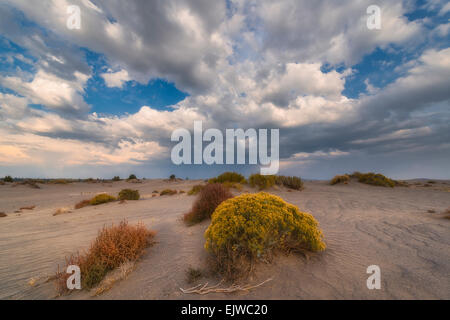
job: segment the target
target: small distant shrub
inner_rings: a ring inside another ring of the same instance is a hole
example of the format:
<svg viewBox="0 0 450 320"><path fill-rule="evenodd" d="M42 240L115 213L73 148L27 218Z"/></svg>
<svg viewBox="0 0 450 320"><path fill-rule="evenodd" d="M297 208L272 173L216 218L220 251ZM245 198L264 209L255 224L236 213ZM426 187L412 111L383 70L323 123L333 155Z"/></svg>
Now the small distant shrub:
<svg viewBox="0 0 450 320"><path fill-rule="evenodd" d="M10 182L10 183L14 181L14 180L11 176L7 175L9 176L5 176L3 179L4 182Z"/></svg>
<svg viewBox="0 0 450 320"><path fill-rule="evenodd" d="M67 292L66 281L69 276L65 271L68 265L79 265L81 273L82 288L91 288L99 284L106 274L123 264L129 261L136 261L143 253L146 247L152 244L152 240L155 233L147 229L143 224L129 225L127 221L122 221L118 226L105 227L100 231L97 237L91 245L88 251L83 254L73 255L66 259L66 266L62 271L58 270L56 277L59 294Z"/></svg>
<svg viewBox="0 0 450 320"><path fill-rule="evenodd" d="M151 193L156 194L160 192L156 190L155 190Z"/></svg>
<svg viewBox="0 0 450 320"><path fill-rule="evenodd" d="M194 203L190 212L184 215L183 220L189 225L195 224L207 219L211 217L212 214L217 207L221 203L226 200L233 197L229 189L218 183L206 185L200 192L197 198Z"/></svg>
<svg viewBox="0 0 450 320"><path fill-rule="evenodd" d="M140 198L140 194L138 190L126 189L124 189L119 192L119 200L139 200Z"/></svg>
<svg viewBox="0 0 450 320"><path fill-rule="evenodd" d="M41 189L37 183L33 180L24 180L26 181L15 182L13 185L13 187L19 186L20 185L27 186L34 189Z"/></svg>
<svg viewBox="0 0 450 320"><path fill-rule="evenodd" d="M187 283L191 284L197 281L203 277L203 273L202 270L190 267L186 272L186 279Z"/></svg>
<svg viewBox="0 0 450 320"><path fill-rule="evenodd" d="M33 206L29 206L21 207L20 210L34 210L36 207L36 205L31 205Z"/></svg>
<svg viewBox="0 0 450 320"><path fill-rule="evenodd" d="M238 173L232 172L226 172L222 174L215 178L212 178L207 181L210 183L223 183L228 182L241 183L245 184L246 182L246 180L244 176Z"/></svg>
<svg viewBox="0 0 450 320"><path fill-rule="evenodd" d="M409 184L405 181L403 181L393 180L395 184L396 187L409 187Z"/></svg>
<svg viewBox="0 0 450 320"><path fill-rule="evenodd" d="M248 273L254 263L260 260L266 261L270 260L275 250L288 252L292 250L307 250L315 252L324 250L326 246L323 240L323 236L318 224L312 215L302 212L295 206L286 202L279 197L263 192L256 194L244 194L222 202L213 213L211 223L205 233L206 242L205 247L212 255L214 269L229 279L234 279L240 275Z"/></svg>
<svg viewBox="0 0 450 320"><path fill-rule="evenodd" d="M176 180L176 176L173 174L171 175L170 175L169 179L173 181L174 180Z"/></svg>
<svg viewBox="0 0 450 320"><path fill-rule="evenodd" d="M275 181L276 184L278 185L282 185L287 188L295 190L299 190L303 189L303 183L301 179L301 178L294 176L276 176Z"/></svg>
<svg viewBox="0 0 450 320"><path fill-rule="evenodd" d="M128 179L129 180L133 180L137 179L137 178L135 174L131 174Z"/></svg>
<svg viewBox="0 0 450 320"><path fill-rule="evenodd" d="M120 176L114 176L112 180L113 181L121 181Z"/></svg>
<svg viewBox="0 0 450 320"><path fill-rule="evenodd" d="M337 175L330 181L330 185L335 185L341 183L347 184L350 180L350 176L348 175Z"/></svg>
<svg viewBox="0 0 450 320"><path fill-rule="evenodd" d="M195 195L199 193L204 187L204 185L195 185L191 188L192 189L188 191L188 195Z"/></svg>
<svg viewBox="0 0 450 320"><path fill-rule="evenodd" d="M251 187L258 187L260 191L271 187L275 185L276 178L274 175L270 175L252 174L249 178L249 183Z"/></svg>
<svg viewBox="0 0 450 320"><path fill-rule="evenodd" d="M90 201L90 205L97 205L106 203L118 200L113 196L106 194L100 194L98 195L97 195L93 198Z"/></svg>
<svg viewBox="0 0 450 320"><path fill-rule="evenodd" d="M85 182L90 183L94 183L98 182L94 179L92 178L88 178L83 181Z"/></svg>
<svg viewBox="0 0 450 320"><path fill-rule="evenodd" d="M0 212L0 217L7 217L7 216L4 212Z"/></svg>
<svg viewBox="0 0 450 320"><path fill-rule="evenodd" d="M68 208L60 208L58 209L57 209L53 215L53 216L62 215L60 214L70 213L70 209Z"/></svg>
<svg viewBox="0 0 450 320"><path fill-rule="evenodd" d="M63 185L71 183L73 181L71 181L67 179L53 179L48 182L50 184L59 184Z"/></svg>
<svg viewBox="0 0 450 320"><path fill-rule="evenodd" d="M75 205L75 209L80 209L87 206L91 205L91 200L83 200L81 201Z"/></svg>
<svg viewBox="0 0 450 320"><path fill-rule="evenodd" d="M171 195L169 196L177 194L177 190L168 189L164 189L166 190L161 191L160 195L162 196L167 195Z"/></svg>
<svg viewBox="0 0 450 320"><path fill-rule="evenodd" d="M391 187L393 188L396 184L397 183L393 180L388 178L381 174L371 173L362 173L356 172L352 174L352 177L356 177L358 180L358 182L362 183L376 186Z"/></svg>

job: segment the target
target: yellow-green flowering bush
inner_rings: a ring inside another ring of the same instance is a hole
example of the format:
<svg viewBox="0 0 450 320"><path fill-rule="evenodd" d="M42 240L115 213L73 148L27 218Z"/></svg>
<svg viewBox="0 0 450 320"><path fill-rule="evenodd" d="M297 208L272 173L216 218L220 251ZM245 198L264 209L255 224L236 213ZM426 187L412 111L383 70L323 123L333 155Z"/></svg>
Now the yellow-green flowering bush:
<svg viewBox="0 0 450 320"><path fill-rule="evenodd" d="M249 183L251 187L258 187L260 191L271 187L275 185L276 180L276 176L274 175L270 175L252 174L249 178Z"/></svg>
<svg viewBox="0 0 450 320"><path fill-rule="evenodd" d="M106 203L114 201L116 201L116 198L113 196L106 194L99 194L90 200L90 205L97 205Z"/></svg>
<svg viewBox="0 0 450 320"><path fill-rule="evenodd" d="M323 240L323 236L317 222L311 214L302 212L295 206L286 202L279 197L263 192L255 194L245 194L224 201L214 211L211 224L205 233L206 242L205 247L213 256L217 269L230 279L242 273L249 263L259 259L266 260L270 258L275 250L289 251L293 249L304 249L316 252L324 250L326 246Z"/></svg>

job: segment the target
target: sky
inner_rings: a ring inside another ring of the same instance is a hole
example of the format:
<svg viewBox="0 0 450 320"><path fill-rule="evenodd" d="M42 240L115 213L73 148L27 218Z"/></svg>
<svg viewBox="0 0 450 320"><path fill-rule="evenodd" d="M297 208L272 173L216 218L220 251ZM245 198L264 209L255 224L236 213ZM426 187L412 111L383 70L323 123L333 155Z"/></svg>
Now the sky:
<svg viewBox="0 0 450 320"><path fill-rule="evenodd" d="M111 178L117 175L125 177L134 172L138 177L161 178L174 174L183 178L207 178L232 169L247 175L259 171L258 165L174 165L171 160L172 131L183 128L193 131L194 121L202 121L204 128L280 129L280 174L299 176L306 179L329 179L335 175L357 171L382 173L397 179L421 178L450 179L450 3L444 0L365 1L305 0L232 0L222 1L200 0L72 0L0 0L0 176L40 178ZM380 9L380 29L369 29L367 7L376 4ZM67 21L73 17L72 4L80 8L80 28L69 28Z"/></svg>

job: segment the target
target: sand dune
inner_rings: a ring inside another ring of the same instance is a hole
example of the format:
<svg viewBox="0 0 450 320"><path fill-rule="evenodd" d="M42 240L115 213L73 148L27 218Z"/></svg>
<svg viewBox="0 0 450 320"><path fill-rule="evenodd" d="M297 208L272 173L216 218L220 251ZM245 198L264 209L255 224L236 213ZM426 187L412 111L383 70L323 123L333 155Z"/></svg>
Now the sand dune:
<svg viewBox="0 0 450 320"><path fill-rule="evenodd" d="M86 248L103 225L118 222L125 218L132 223L140 221L158 233L155 239L157 243L147 251L128 278L115 284L113 288L95 299L373 299L450 299L450 245L449 220L427 211L432 209L439 213L450 207L450 183L439 182L429 187L420 186L389 188L374 187L353 182L348 185L329 186L326 182L306 182L304 191L289 192L285 189L276 189L269 191L315 216L324 232L327 251L306 257L301 255L277 256L272 264L260 264L248 283L258 283L272 276L274 280L248 293L196 295L182 293L179 288L187 288L185 271L189 267L206 268L206 257L203 235L209 221L189 228L180 221L181 215L188 211L195 197L182 194L152 198L152 191L168 188L187 191L199 181L179 181L147 180L140 183L115 182L111 183L74 183L66 185L41 185L41 189L32 189L26 186L0 185L0 212L5 212L7 217L0 218L0 299L46 299L55 297L53 283L43 281L55 272L58 264L63 264L65 256ZM75 210L72 205L101 192L115 194L126 187L138 189L143 197L138 201L129 201L123 204L117 202ZM381 266L382 290L368 290L366 286L366 268L373 264ZM89 292L81 291L62 298L66 299L91 299ZM221 277L208 275L199 282L218 283ZM60 208L72 208L70 212L52 216ZM32 210L24 210L16 214L20 207L37 206Z"/></svg>

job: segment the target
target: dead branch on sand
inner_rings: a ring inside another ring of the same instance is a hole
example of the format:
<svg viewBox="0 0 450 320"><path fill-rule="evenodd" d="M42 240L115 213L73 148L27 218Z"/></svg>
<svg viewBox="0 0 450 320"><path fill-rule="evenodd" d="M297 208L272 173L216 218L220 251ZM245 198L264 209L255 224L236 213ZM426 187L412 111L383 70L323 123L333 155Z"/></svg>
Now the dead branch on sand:
<svg viewBox="0 0 450 320"><path fill-rule="evenodd" d="M201 284L194 287L188 289L184 289L180 288L181 291L186 294L196 293L197 294L204 295L210 293L230 293L240 291L248 291L255 288L259 287L274 279L270 278L257 285L253 285L253 286L248 284L243 286L234 284L227 288L218 288L225 280L221 280L218 284L214 286L208 287L208 282L202 286Z"/></svg>

